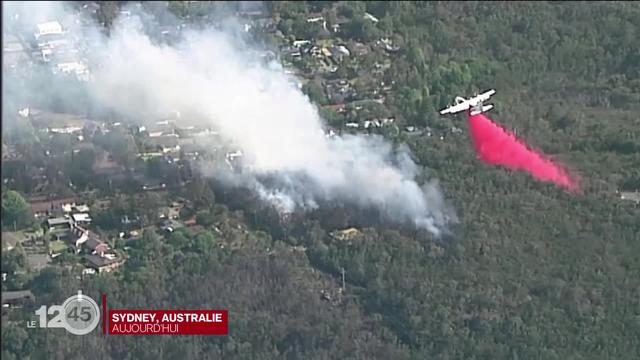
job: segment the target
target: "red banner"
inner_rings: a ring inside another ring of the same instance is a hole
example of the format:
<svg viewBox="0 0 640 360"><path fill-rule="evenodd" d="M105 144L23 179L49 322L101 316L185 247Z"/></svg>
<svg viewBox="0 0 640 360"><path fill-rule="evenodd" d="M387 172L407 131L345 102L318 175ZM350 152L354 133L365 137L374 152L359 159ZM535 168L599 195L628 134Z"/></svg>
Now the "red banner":
<svg viewBox="0 0 640 360"><path fill-rule="evenodd" d="M108 319L108 335L228 335L228 310L109 310Z"/></svg>

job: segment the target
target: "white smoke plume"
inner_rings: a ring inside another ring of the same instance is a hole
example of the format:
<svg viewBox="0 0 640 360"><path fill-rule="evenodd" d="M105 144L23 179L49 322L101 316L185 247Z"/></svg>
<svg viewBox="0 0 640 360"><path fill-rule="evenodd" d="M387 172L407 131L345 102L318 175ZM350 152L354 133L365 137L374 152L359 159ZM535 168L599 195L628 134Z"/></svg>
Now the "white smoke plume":
<svg viewBox="0 0 640 360"><path fill-rule="evenodd" d="M230 186L242 186L252 189L264 200L284 211L317 207L324 203L344 203L366 208L375 208L392 221L411 223L438 236L455 215L447 205L436 181L421 185L416 181L419 171L405 146L394 149L390 143L378 136L345 135L329 138L325 136L324 123L316 107L284 73L281 65L275 61L266 65L252 58L244 51L248 45L238 37L219 30L210 29L185 32L184 39L174 46L159 45L142 32L140 19L135 16L116 21L108 37L93 36L89 41L101 44L94 55L101 65L92 70L93 80L90 90L96 101L130 117L163 114L176 110L206 121L243 153L241 172L232 172L222 163L203 165L205 174L219 178Z"/></svg>

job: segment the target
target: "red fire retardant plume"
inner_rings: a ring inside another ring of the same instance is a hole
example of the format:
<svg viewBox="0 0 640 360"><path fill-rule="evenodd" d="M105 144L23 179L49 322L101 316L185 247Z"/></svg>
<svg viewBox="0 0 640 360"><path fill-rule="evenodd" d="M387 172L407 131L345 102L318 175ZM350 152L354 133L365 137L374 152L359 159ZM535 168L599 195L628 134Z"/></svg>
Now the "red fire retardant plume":
<svg viewBox="0 0 640 360"><path fill-rule="evenodd" d="M489 164L503 166L512 170L523 170L529 173L535 178L542 181L552 182L561 187L573 192L579 192L580 188L577 179L573 178L567 171L557 164L547 159L543 155L532 150L514 135L501 127L482 114L468 116L468 120L471 136L477 153L480 160Z"/></svg>

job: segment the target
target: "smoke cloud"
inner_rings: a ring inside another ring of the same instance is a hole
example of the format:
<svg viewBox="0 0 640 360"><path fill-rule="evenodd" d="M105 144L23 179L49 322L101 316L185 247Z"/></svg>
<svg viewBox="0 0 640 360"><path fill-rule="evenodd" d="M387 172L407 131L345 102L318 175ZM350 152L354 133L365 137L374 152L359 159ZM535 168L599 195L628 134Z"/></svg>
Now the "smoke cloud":
<svg viewBox="0 0 640 360"><path fill-rule="evenodd" d="M243 154L240 167L232 171L223 161L203 163L201 168L205 175L215 177L229 186L243 187L256 192L264 200L284 212L317 208L325 203L342 203L364 208L376 208L388 219L402 223L408 222L437 236L455 219L455 213L447 205L436 180L419 185L416 178L422 174L406 146L395 147L380 136L349 135L328 137L317 108L299 89L291 77L285 75L282 65L276 61L266 63L245 51L252 46L235 31L216 29L181 30L182 40L171 46L156 42L148 34L154 31L139 13L132 11L133 16L118 18L108 37L97 31L84 30L85 42L92 44L92 57L97 65L91 68L92 78L87 90L96 103L114 110L130 119L161 115L177 110L183 115L180 121L204 122Z"/></svg>

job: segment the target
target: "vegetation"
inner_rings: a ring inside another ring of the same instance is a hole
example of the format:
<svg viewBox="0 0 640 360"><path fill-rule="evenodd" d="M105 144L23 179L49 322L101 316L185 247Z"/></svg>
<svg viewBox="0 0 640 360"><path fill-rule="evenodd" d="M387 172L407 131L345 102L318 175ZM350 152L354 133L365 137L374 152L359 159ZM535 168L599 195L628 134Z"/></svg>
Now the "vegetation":
<svg viewBox="0 0 640 360"><path fill-rule="evenodd" d="M102 359L204 358L279 359L283 358L482 359L637 359L640 355L640 209L631 202L621 202L614 191L640 188L640 72L637 42L640 26L640 6L635 3L477 2L367 2L299 1L270 3L286 36L311 31L304 19L320 11L328 18L346 18L344 41L371 41L386 35L400 47L385 74L385 82L396 84L385 105L401 125L418 125L446 131L463 120L438 118L435 111L457 95L496 87L498 104L490 116L576 170L584 177L584 195L575 196L523 174L485 166L475 159L467 134L445 133L444 138L398 134L393 141L408 142L418 162L436 175L461 218L452 238L437 240L420 233L380 226L363 226L354 238L340 240L329 233L358 223L354 213L341 209L283 219L246 194L221 189L218 185L196 177L182 194L194 204L196 221L205 228L199 233L184 228L167 235L149 229L131 244L126 264L117 272L77 279L74 273L55 267L40 272L26 286L36 294L38 304L58 304L79 289L96 299L105 292L112 308L228 308L231 320L229 337L102 337L98 332L75 338L62 331L25 330L24 320L31 318L30 309L10 315L15 322L3 327L2 352L3 359L68 359L99 351ZM124 213L151 218L160 200L151 197L138 201L132 195L120 194L107 212L94 217L106 228L114 228ZM3 223L22 211L19 198L3 190ZM113 150L120 149L117 157L129 167L136 142L124 137ZM6 259L13 269L25 266L22 253L3 255L3 272ZM171 7L185 17L192 7L201 12L204 6L175 1ZM312 99L320 101L323 90L313 83L305 87ZM340 124L340 114L323 109L332 124ZM365 10L379 19L377 23L362 20ZM345 270L347 288L341 291L341 270ZM5 195L16 198L6 205L12 210L5 214Z"/></svg>
<svg viewBox="0 0 640 360"><path fill-rule="evenodd" d="M29 224L29 212L28 205L23 197L18 192L3 188L2 193L2 223L3 229L6 225L7 228L12 227L17 228L18 224L21 228L24 226Z"/></svg>

